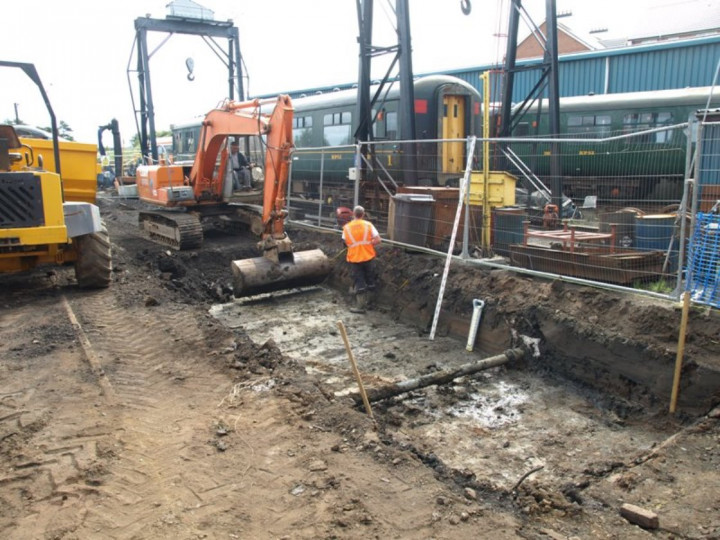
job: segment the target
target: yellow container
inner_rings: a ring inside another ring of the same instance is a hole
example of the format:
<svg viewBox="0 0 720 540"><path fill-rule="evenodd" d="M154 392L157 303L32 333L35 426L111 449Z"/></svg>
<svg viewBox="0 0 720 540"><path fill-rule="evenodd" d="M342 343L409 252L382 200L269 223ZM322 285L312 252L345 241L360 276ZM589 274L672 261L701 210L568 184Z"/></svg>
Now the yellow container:
<svg viewBox="0 0 720 540"><path fill-rule="evenodd" d="M60 141L61 176L63 184L63 193L66 201L71 201L95 203L97 187L97 145L67 141ZM45 170L55 172L55 163L52 140L29 138L20 138L21 142L31 147L35 157L34 167L38 165L38 155L42 155Z"/></svg>
<svg viewBox="0 0 720 540"><path fill-rule="evenodd" d="M488 179L488 204L490 208L509 206L515 205L515 191L517 178L507 172L495 171L490 171ZM484 199L484 186L483 171L471 171L469 202L472 205L483 205Z"/></svg>

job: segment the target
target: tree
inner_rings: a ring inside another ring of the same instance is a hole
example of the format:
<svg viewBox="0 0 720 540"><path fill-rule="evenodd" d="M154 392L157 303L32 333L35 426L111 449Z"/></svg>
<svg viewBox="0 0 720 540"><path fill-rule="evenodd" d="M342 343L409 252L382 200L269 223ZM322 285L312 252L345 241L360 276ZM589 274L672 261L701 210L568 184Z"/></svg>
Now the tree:
<svg viewBox="0 0 720 540"><path fill-rule="evenodd" d="M58 124L58 135L59 137L69 141L73 141L75 140L71 133L74 131L64 120L60 120ZM44 130L52 133L52 128L49 126L45 127L40 128Z"/></svg>
<svg viewBox="0 0 720 540"><path fill-rule="evenodd" d="M74 137L71 134L73 130L65 121L61 120L60 119L58 128L59 136L66 139L70 141L74 141Z"/></svg>

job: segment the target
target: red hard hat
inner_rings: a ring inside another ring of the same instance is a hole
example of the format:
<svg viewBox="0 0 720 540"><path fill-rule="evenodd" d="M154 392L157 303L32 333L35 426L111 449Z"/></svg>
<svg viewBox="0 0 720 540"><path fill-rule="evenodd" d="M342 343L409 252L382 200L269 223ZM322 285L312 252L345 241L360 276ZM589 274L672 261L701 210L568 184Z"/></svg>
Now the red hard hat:
<svg viewBox="0 0 720 540"><path fill-rule="evenodd" d="M346 207L338 207L336 210L336 218L338 225L342 226L352 220L353 216L353 212L350 208Z"/></svg>

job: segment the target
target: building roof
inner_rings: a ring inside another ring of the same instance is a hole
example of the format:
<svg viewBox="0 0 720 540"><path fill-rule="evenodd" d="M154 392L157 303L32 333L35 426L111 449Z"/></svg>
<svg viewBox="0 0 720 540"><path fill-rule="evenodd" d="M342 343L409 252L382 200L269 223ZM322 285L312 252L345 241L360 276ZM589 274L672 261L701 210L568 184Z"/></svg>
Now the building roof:
<svg viewBox="0 0 720 540"><path fill-rule="evenodd" d="M636 21L627 37L630 43L653 41L690 36L697 36L715 33L720 33L720 3L716 0L664 0L648 8L646 17Z"/></svg>
<svg viewBox="0 0 720 540"><path fill-rule="evenodd" d="M603 48L610 48L720 34L720 2L716 0L657 0L643 5L630 4L630 8L620 16L608 18L602 22L605 26L591 32Z"/></svg>
<svg viewBox="0 0 720 540"><path fill-rule="evenodd" d="M564 54L589 51L601 48L597 40L583 37L563 24L557 23L558 43L558 54ZM539 57L543 55L543 47L533 33L531 33L517 45L517 59ZM547 38L547 25L545 20L539 27L539 31Z"/></svg>

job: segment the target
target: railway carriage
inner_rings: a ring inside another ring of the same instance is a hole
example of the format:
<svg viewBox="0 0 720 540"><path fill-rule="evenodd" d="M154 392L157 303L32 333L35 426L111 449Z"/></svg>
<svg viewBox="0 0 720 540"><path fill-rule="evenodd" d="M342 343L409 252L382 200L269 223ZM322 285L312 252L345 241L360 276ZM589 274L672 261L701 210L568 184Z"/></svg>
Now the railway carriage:
<svg viewBox="0 0 720 540"><path fill-rule="evenodd" d="M366 203L368 198L378 197L376 177L389 183L405 184L410 181L402 153L411 153L413 183L432 185L444 185L448 180L462 176L466 161L466 145L464 139L480 131L480 95L471 85L455 77L436 75L417 79L414 83L414 105L416 136L419 141L411 151L408 145L398 142L412 137L400 132L399 84L394 84L380 96L372 111L374 120L372 130L375 161L372 165L374 173L367 174L361 197ZM341 206L352 205L354 185L350 178L353 170L358 168L354 137L358 122L356 110L357 90L346 90L294 99L294 141L297 150L294 155L292 171L294 199L323 200ZM463 139L451 142L438 142L439 139ZM377 90L373 86L371 96Z"/></svg>
<svg viewBox="0 0 720 540"><path fill-rule="evenodd" d="M720 93L716 92L713 98L708 101L712 89L707 87L560 98L561 138L582 140L578 142L560 144L564 193L576 198L594 194L602 199L615 199L675 202L680 198L685 171L687 148L687 129L661 129L686 122L699 109L720 106ZM511 147L540 179L550 172L550 145L541 143L511 143ZM546 136L549 130L547 100L535 103L513 132L514 137ZM627 136L600 145L592 140L617 136ZM657 131L640 135L632 134L648 130Z"/></svg>

